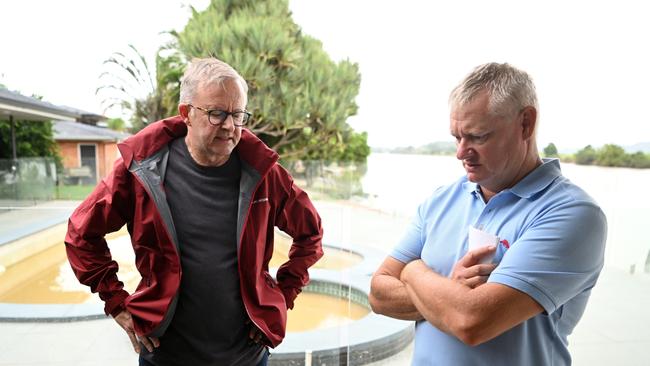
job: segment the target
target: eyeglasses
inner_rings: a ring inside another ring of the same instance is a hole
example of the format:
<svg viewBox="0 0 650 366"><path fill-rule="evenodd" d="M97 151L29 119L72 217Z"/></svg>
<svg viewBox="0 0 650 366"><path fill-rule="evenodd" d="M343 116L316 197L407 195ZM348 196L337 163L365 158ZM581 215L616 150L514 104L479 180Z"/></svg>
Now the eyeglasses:
<svg viewBox="0 0 650 366"><path fill-rule="evenodd" d="M232 116L234 126L239 127L243 127L248 121L252 115L249 111L241 111L229 112L217 109L208 109L191 105L192 104L187 105L191 107L202 111L207 113L209 123L215 126L223 124L228 117L228 116Z"/></svg>

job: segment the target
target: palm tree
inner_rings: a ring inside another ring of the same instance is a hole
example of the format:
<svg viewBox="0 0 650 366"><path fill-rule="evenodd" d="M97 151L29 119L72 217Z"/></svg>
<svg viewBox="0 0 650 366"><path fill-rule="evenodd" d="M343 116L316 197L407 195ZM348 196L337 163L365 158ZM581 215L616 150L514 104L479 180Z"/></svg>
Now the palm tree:
<svg viewBox="0 0 650 366"><path fill-rule="evenodd" d="M101 97L104 111L117 107L131 115L131 132L137 132L149 123L175 114L178 101L179 80L184 67L180 54L172 51L170 44L160 48L156 55L156 70L151 70L146 60L136 47L130 44L128 48L128 53L116 52L103 62L107 70L98 76L101 84L96 90L96 95ZM160 54L165 52L170 53L163 58Z"/></svg>

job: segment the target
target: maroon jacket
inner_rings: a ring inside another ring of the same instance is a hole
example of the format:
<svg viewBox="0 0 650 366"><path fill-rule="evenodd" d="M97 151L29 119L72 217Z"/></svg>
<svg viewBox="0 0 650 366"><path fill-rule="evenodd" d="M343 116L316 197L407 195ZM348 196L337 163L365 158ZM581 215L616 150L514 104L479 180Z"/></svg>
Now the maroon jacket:
<svg viewBox="0 0 650 366"><path fill-rule="evenodd" d="M99 183L95 189L70 217L65 243L69 261L76 276L105 302L105 313L115 316L125 309L132 314L136 331L139 335L162 336L169 324L175 311L182 272L175 228L165 196L164 179L169 151L167 146L173 139L187 135L187 128L179 116L153 123L118 146L122 156L116 163L110 175ZM240 141L235 149L242 163L237 228L240 289L244 305L251 320L267 337L272 347L279 345L285 335L287 310L293 307L294 300L309 280L307 269L323 255L321 244L322 235L321 220L306 193L296 186L288 172L277 163L278 155L245 128ZM116 275L119 266L112 258L104 238L105 234L119 229L126 223L129 231L138 269L143 278L135 292L129 295ZM275 225L294 239L289 255L289 260L277 270L277 281L268 273L268 264L273 253Z"/></svg>

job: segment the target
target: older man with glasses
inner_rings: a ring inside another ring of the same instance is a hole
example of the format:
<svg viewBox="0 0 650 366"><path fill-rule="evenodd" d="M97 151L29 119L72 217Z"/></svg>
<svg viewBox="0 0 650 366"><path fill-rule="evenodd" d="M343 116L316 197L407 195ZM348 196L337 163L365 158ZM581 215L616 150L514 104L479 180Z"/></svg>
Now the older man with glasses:
<svg viewBox="0 0 650 366"><path fill-rule="evenodd" d="M322 231L320 219L307 194L294 184L290 175L277 162L279 156L244 127L252 116L247 110L247 85L243 78L230 66L214 58L192 60L182 79L178 116L153 123L118 146L122 156L110 174L72 214L65 242L70 263L78 279L105 300L105 309L127 333L136 352L140 353L139 365L266 365L269 347L276 347L285 336L287 311L308 281L308 268L322 256ZM128 294L116 274L118 269L103 236L124 226L128 228L142 279L135 292ZM276 226L294 238L288 261L279 268L275 280L267 270L273 251L273 233Z"/></svg>

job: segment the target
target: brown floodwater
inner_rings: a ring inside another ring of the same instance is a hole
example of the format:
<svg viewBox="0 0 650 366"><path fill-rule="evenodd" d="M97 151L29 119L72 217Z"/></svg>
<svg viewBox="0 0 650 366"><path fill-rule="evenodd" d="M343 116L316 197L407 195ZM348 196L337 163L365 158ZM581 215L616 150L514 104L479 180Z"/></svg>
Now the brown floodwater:
<svg viewBox="0 0 650 366"><path fill-rule="evenodd" d="M66 260L65 247L61 245L55 245L8 268L0 276L0 302L32 304L67 304L99 302L99 298L91 293L87 287L79 284ZM304 292L297 297L294 309L289 312L287 331L298 332L314 329L339 326L361 318L370 313L368 308L345 299L316 293ZM108 240L113 258L119 263L119 279L125 283L125 289L130 292L134 291L140 279L134 264L134 256L127 236L122 235ZM346 268L361 261L361 256L326 247L324 257L315 265L320 268L337 269ZM291 243L286 237L280 237L276 242L271 267L277 267L286 261L289 247Z"/></svg>
<svg viewBox="0 0 650 366"><path fill-rule="evenodd" d="M345 299L317 293L303 292L297 297L294 305L294 309L288 312L287 332L297 332L341 326L364 317L371 311L366 307Z"/></svg>
<svg viewBox="0 0 650 366"><path fill-rule="evenodd" d="M360 255L352 252L325 246L324 249L324 255L313 267L332 270L339 270L351 267L361 262L364 258ZM291 238L282 233L275 236L274 249L274 253L269 265L274 268L278 268L282 264L288 260L288 253L292 242Z"/></svg>

